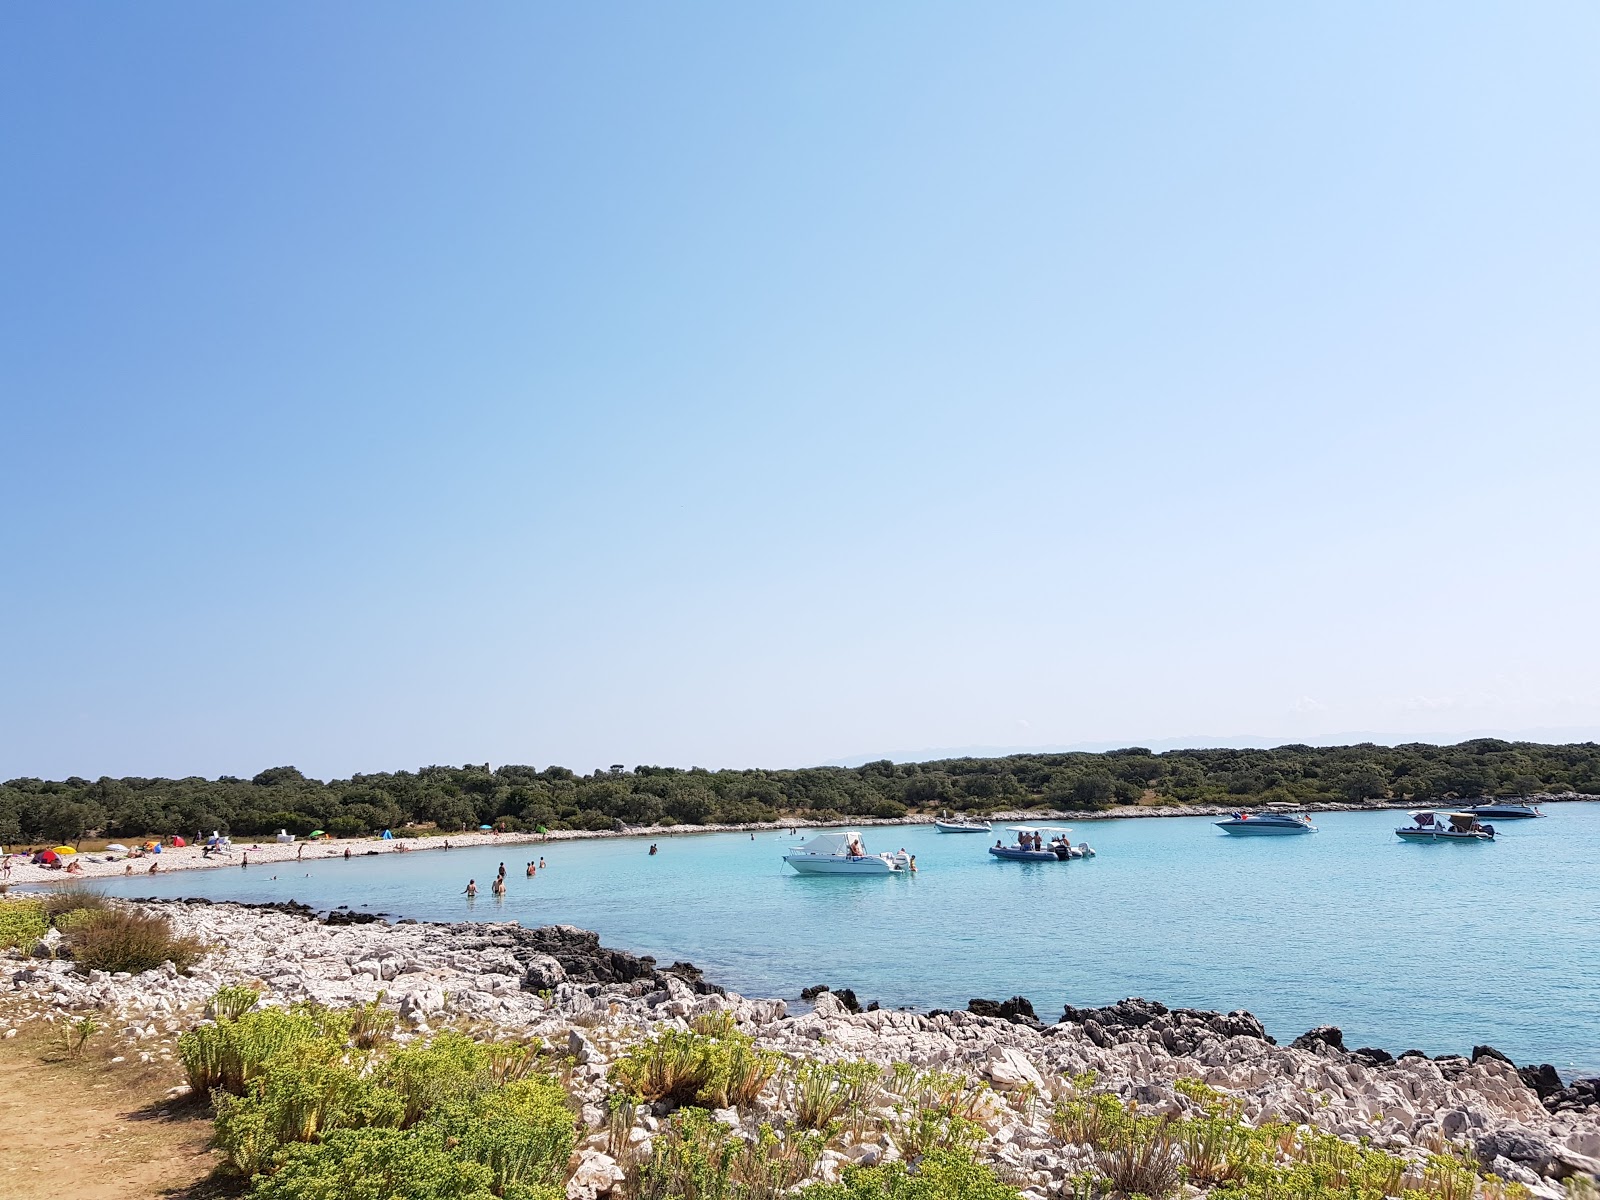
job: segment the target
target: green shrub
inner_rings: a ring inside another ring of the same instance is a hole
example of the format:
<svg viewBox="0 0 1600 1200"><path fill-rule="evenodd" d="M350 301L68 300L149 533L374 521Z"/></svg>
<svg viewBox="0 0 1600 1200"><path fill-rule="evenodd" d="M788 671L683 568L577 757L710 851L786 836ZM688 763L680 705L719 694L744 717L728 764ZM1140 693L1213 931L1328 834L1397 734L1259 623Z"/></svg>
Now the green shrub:
<svg viewBox="0 0 1600 1200"><path fill-rule="evenodd" d="M402 1128L413 1126L441 1104L470 1103L494 1085L490 1072L490 1056L483 1045L460 1033L446 1031L424 1044L412 1043L394 1054L383 1067L381 1081L398 1095L403 1105Z"/></svg>
<svg viewBox="0 0 1600 1200"><path fill-rule="evenodd" d="M30 953L48 930L49 924L44 904L34 899L0 900L0 949L17 949L26 954Z"/></svg>
<svg viewBox="0 0 1600 1200"><path fill-rule="evenodd" d="M47 914L53 921L62 915L74 912L102 910L109 907L109 902L104 894L81 883L76 882L61 886L53 887L40 898Z"/></svg>
<svg viewBox="0 0 1600 1200"><path fill-rule="evenodd" d="M969 1151L941 1150L926 1155L913 1173L902 1161L869 1168L846 1167L840 1184L814 1184L799 1193L801 1200L1018 1200L1018 1192L1000 1181L991 1169L975 1161Z"/></svg>
<svg viewBox="0 0 1600 1200"><path fill-rule="evenodd" d="M170 960L179 971L188 970L201 956L205 949L194 939L176 937L166 916L129 909L104 908L92 910L72 910L74 917L81 912L83 917L71 920L65 934L75 960L82 968L136 974L155 969Z"/></svg>
<svg viewBox="0 0 1600 1200"><path fill-rule="evenodd" d="M320 1140L336 1129L398 1127L404 1108L397 1094L362 1077L356 1066L344 1061L344 1047L330 1038L292 1044L269 1057L241 1095L215 1092L216 1115L214 1143L242 1175L251 1176L270 1168L283 1146Z"/></svg>
<svg viewBox="0 0 1600 1200"><path fill-rule="evenodd" d="M750 1104L784 1063L780 1055L756 1048L752 1037L731 1029L715 1036L680 1030L667 1030L632 1048L613 1065L611 1077L624 1091L647 1102L665 1101L677 1105L697 1103L719 1108Z"/></svg>
<svg viewBox="0 0 1600 1200"><path fill-rule="evenodd" d="M490 1200L492 1172L483 1164L448 1153L439 1130L423 1127L408 1132L386 1128L335 1131L320 1143L292 1146L284 1152L279 1170L271 1176L257 1176L250 1194L252 1200Z"/></svg>
<svg viewBox="0 0 1600 1200"><path fill-rule="evenodd" d="M493 1192L502 1196L515 1186L551 1186L561 1183L576 1140L576 1120L565 1090L551 1078L520 1080L483 1095L470 1104L447 1104L437 1107L428 1122L440 1129L456 1152L490 1169Z"/></svg>
<svg viewBox="0 0 1600 1200"><path fill-rule="evenodd" d="M243 1013L235 1020L222 1019L211 1025L201 1025L179 1037L178 1050L192 1090L200 1095L218 1088L233 1095L243 1095L246 1085L261 1074L270 1058L293 1045L336 1036L343 1031L336 1016L314 1006L302 1005L289 1010L269 1009Z"/></svg>
<svg viewBox="0 0 1600 1200"><path fill-rule="evenodd" d="M702 1108L685 1108L676 1113L667 1127L653 1139L650 1159L640 1169L635 1185L636 1200L730 1200L736 1195L732 1168L743 1144L727 1127L716 1121Z"/></svg>
<svg viewBox="0 0 1600 1200"><path fill-rule="evenodd" d="M907 1157L914 1161L937 1151L969 1151L987 1135L975 1119L979 1097L985 1088L963 1075L935 1070L919 1073L897 1063L893 1085L899 1097L895 1105L901 1143Z"/></svg>
<svg viewBox="0 0 1600 1200"><path fill-rule="evenodd" d="M882 1071L877 1065L863 1060L851 1060L829 1063L804 1058L795 1064L787 1081L797 1123L805 1129L824 1131L843 1119L859 1134L861 1122L873 1104L881 1087Z"/></svg>

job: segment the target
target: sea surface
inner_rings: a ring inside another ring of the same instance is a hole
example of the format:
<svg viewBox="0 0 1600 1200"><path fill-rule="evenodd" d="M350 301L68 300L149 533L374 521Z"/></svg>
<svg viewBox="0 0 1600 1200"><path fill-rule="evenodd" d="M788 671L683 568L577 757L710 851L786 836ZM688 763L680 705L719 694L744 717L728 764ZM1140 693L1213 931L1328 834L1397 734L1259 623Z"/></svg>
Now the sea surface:
<svg viewBox="0 0 1600 1200"><path fill-rule="evenodd" d="M1227 836L1206 817L1082 822L1072 836L1099 851L1094 859L1052 864L1001 862L985 852L994 837L937 834L931 826L864 829L868 851L911 850L920 869L913 877L803 877L783 865L782 853L798 839L775 832L658 837L659 854L648 855L649 838L511 844L142 876L103 885L121 895L299 902L423 919L568 923L597 931L605 944L701 966L708 977L746 995L794 997L808 984L844 985L885 1006L962 1007L973 997L1027 996L1047 1022L1066 1004L1098 1005L1136 994L1177 1006L1251 1010L1281 1042L1321 1023L1343 1027L1346 1045L1445 1053L1490 1043L1520 1063L1552 1062L1564 1075L1600 1073L1600 804L1547 804L1547 820L1499 821L1494 844L1406 844L1392 833L1407 817L1401 812L1317 813L1318 834L1274 839ZM510 895L498 901L487 894L501 860L506 861ZM524 865L542 854L548 867L529 880ZM471 877L483 892L474 902L460 894Z"/></svg>

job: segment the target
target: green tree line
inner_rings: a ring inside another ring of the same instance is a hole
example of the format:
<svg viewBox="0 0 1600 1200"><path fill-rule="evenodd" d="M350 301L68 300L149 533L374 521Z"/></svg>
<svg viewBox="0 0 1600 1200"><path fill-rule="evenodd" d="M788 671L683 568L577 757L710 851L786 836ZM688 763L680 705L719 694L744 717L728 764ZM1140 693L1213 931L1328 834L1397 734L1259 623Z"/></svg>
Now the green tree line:
<svg viewBox="0 0 1600 1200"><path fill-rule="evenodd" d="M1246 805L1399 799L1429 804L1546 792L1600 793L1600 744L1553 745L1480 739L1447 747L1421 744L1152 751L1136 747L1102 753L1039 754L780 770L714 770L643 766L598 770L584 776L562 767L462 765L318 781L289 766L270 768L250 778L13 779L0 786L0 844L72 841L92 832L114 837L219 831L242 836L321 829L343 837L426 824L453 831L488 824L510 829L609 829L618 825L735 823L795 818L885 817L944 810L979 813L1032 806L1092 811L1130 803Z"/></svg>

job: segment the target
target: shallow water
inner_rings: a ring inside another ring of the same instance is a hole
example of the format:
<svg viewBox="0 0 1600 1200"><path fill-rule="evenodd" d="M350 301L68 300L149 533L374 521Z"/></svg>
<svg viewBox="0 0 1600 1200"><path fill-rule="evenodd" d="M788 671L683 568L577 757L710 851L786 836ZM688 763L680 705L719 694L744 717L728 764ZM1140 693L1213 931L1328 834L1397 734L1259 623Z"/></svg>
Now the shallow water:
<svg viewBox="0 0 1600 1200"><path fill-rule="evenodd" d="M1133 994L1203 1008L1248 1008L1282 1041L1321 1023L1341 1025L1348 1045L1458 1053L1489 1042L1519 1062L1552 1062L1565 1073L1600 1073L1600 804L1548 804L1548 820L1498 822L1495 844L1406 844L1393 837L1401 812L1319 813L1317 835L1278 839L1225 836L1207 817L1084 822L1073 833L1100 851L1095 859L1056 864L1001 862L985 852L993 837L937 834L931 826L867 828L868 850L910 849L921 868L915 877L801 877L780 858L795 839L775 832L659 837L660 854L647 855L648 838L532 843L186 872L108 882L115 894L297 901L427 919L569 923L597 931L608 945L698 964L709 977L747 995L795 997L806 984L846 986L887 1006L964 1007L969 998L1026 995L1046 1021L1065 1003L1093 1006ZM507 862L510 895L499 902L486 894L499 861ZM523 864L543 853L549 868L527 880ZM484 892L474 903L459 894L471 876Z"/></svg>

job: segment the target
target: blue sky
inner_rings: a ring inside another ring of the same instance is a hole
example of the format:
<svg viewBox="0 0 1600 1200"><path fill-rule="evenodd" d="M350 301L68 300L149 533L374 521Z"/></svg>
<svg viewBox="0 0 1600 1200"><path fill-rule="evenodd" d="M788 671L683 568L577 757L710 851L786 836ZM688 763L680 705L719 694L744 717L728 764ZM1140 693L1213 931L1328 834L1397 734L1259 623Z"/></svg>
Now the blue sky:
<svg viewBox="0 0 1600 1200"><path fill-rule="evenodd" d="M1599 10L1590 4L1058 5L176 5L10 7L1 18L0 261L0 775L242 774L287 761L319 775L465 761L779 766L954 746L1547 731L1600 737L1595 468L1600 421Z"/></svg>

